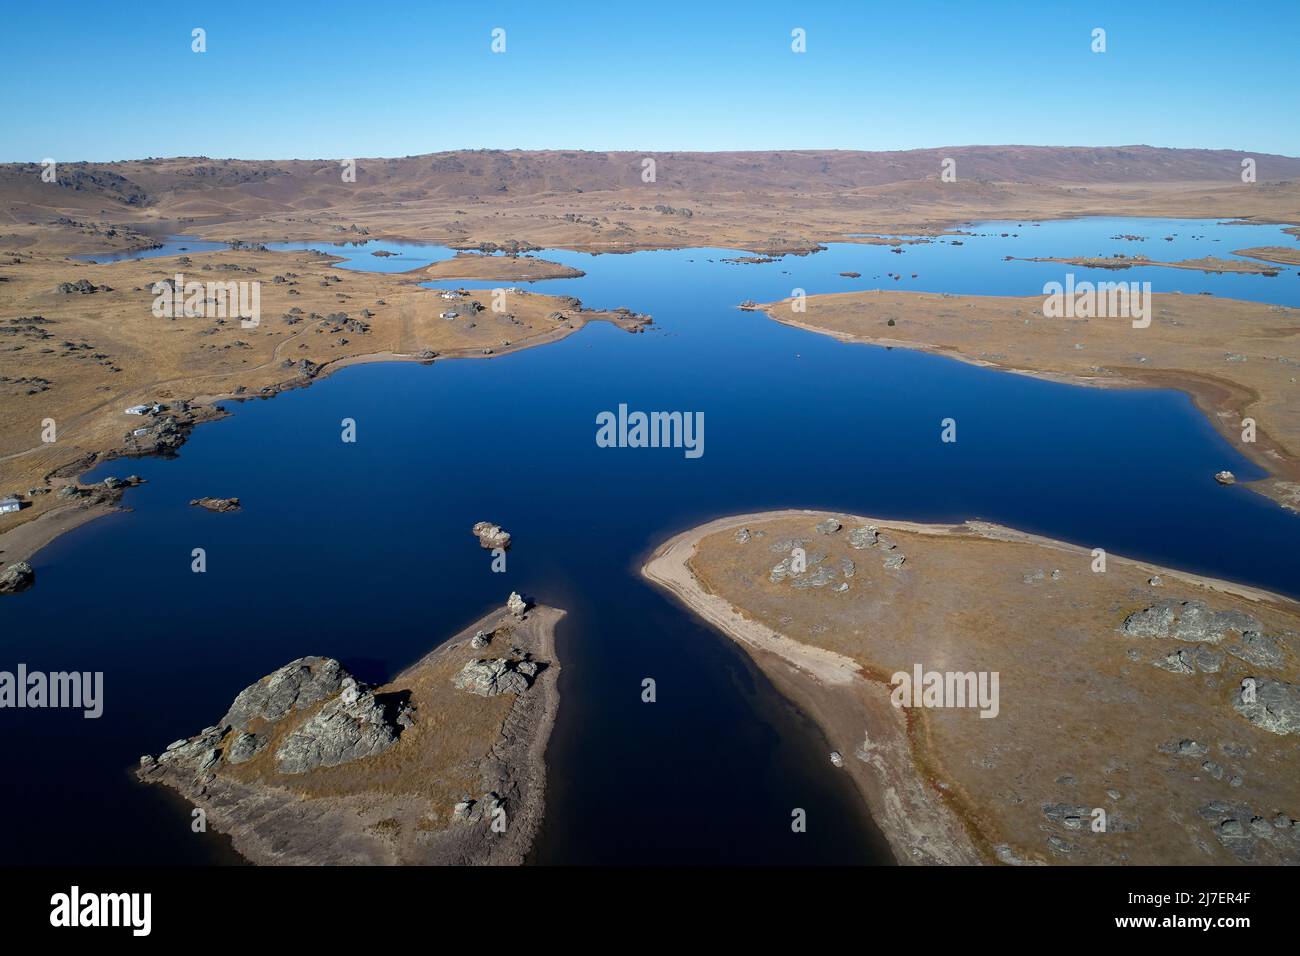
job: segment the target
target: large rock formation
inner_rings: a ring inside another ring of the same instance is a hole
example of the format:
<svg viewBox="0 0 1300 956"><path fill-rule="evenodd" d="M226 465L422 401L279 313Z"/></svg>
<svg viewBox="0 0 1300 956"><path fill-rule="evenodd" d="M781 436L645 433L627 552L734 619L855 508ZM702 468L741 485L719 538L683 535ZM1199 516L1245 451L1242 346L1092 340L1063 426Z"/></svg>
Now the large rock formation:
<svg viewBox="0 0 1300 956"><path fill-rule="evenodd" d="M457 688L485 697L490 697L505 693L519 694L525 692L538 672L538 664L532 661L498 658L473 661L466 664L453 679L453 683Z"/></svg>
<svg viewBox="0 0 1300 956"><path fill-rule="evenodd" d="M284 666L240 692L220 723L235 730L246 731L253 720L275 722L294 709L303 709L340 692L347 673L336 660L320 657L303 657Z"/></svg>
<svg viewBox="0 0 1300 956"><path fill-rule="evenodd" d="M284 773L302 773L322 766L329 767L383 752L398 740L399 730L386 719L385 710L372 692L363 688L350 676L344 678L342 692L326 704L300 727L289 735L277 750L275 756L278 769Z"/></svg>
<svg viewBox="0 0 1300 956"><path fill-rule="evenodd" d="M307 656L284 666L240 692L221 721L195 737L175 741L159 758L141 757L141 768L146 774L170 764L201 776L223 761L240 765L261 753L275 734L277 724L288 716L323 703L320 709L287 735L275 751L276 768L282 773L297 774L381 753L397 741L402 727L410 724L410 714L404 711L390 718L386 708L367 687L354 679L335 659Z"/></svg>

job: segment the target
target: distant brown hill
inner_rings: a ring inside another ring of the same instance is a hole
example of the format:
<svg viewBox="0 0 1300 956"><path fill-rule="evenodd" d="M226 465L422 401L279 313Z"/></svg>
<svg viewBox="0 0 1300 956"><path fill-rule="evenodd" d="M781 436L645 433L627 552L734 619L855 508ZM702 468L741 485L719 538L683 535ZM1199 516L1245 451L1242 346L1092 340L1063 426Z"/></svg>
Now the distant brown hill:
<svg viewBox="0 0 1300 956"><path fill-rule="evenodd" d="M464 197L501 198L617 191L640 185L643 158L655 159L658 187L697 195L795 191L826 192L938 179L943 159L954 158L962 181L1063 185L1240 182L1242 158L1254 158L1260 183L1300 178L1300 158L1226 150L1167 149L1144 146L1100 147L967 146L890 152L820 150L729 152L458 151L388 159L357 159L358 181L343 188L338 160L247 161L188 158L134 160L111 163L63 163L58 166L60 194L53 200L36 164L0 164L0 201L15 213L21 206L108 211L111 207L153 210L165 216L203 216L282 209L311 210L368 200L401 202Z"/></svg>

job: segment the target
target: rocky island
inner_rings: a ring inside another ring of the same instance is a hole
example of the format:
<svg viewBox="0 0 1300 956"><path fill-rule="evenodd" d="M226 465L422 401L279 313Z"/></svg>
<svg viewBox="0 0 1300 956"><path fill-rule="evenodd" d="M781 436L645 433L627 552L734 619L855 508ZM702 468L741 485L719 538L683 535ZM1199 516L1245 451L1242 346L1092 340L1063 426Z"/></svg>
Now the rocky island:
<svg viewBox="0 0 1300 956"><path fill-rule="evenodd" d="M543 817L545 780L544 756L559 702L554 631L563 611L531 605L513 593L506 607L487 614L385 684L371 688L334 659L308 656L295 660L242 690L221 719L193 736L172 742L161 754L141 757L136 773L141 782L168 786L205 813L208 826L229 836L237 852L255 864L518 864L524 861Z"/></svg>

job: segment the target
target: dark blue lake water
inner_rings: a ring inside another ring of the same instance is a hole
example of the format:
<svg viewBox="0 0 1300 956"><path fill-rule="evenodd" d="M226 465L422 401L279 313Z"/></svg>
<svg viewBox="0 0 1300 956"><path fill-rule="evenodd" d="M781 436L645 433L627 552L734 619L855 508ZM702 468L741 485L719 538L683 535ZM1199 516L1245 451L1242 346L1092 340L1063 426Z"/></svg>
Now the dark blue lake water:
<svg viewBox="0 0 1300 956"><path fill-rule="evenodd" d="M36 556L37 588L0 602L0 668L104 670L106 706L101 720L53 711L0 711L0 752L10 773L0 798L0 863L200 862L222 857L218 838L190 833L188 811L126 776L137 757L213 722L243 686L301 654L333 655L368 680L384 680L516 590L569 611L560 633L562 709L549 752L547 823L533 855L540 862L887 862L887 856L815 727L776 694L740 651L640 580L643 553L673 532L724 514L794 506L923 520L979 519L1300 596L1297 519L1241 485L1223 489L1210 476L1226 467L1245 480L1262 474L1218 435L1181 392L1090 389L1049 383L918 353L842 343L735 309L741 300L878 287L984 294L1036 294L1066 266L1002 261L1003 257L1132 253L1175 259L1295 241L1277 228L1192 221L1099 220L977 224L959 247L945 243L889 249L847 244L765 265L723 263L742 252L700 249L597 256L548 249L543 256L584 269L585 278L535 283L539 291L578 295L587 305L651 312L655 327L635 336L597 322L561 342L492 360L357 366L275 399L230 404L233 416L198 429L178 459L113 462L89 477L136 472L149 480L125 498L131 508L66 535ZM677 449L598 449L594 417L623 403L634 409L705 412L705 455L690 461ZM1300 306L1300 278L1293 269L1272 278L1145 268L1119 273L1071 269L1077 279L1150 280L1154 287ZM448 250L378 242L359 247L310 246L350 257L341 267L391 269L397 262L369 254L380 247L401 253L404 270L451 254ZM489 518L514 533L507 574L495 574L468 528ZM217 516L186 505L197 495L240 496L244 511ZM959 442L939 442L939 421L957 418ZM208 573L190 573L192 548L207 549ZM790 832L793 807L808 810L808 833ZM658 703L640 702L642 678L657 679ZM340 419L357 420L357 443L340 442ZM1109 239L1123 232L1150 236L1144 243Z"/></svg>

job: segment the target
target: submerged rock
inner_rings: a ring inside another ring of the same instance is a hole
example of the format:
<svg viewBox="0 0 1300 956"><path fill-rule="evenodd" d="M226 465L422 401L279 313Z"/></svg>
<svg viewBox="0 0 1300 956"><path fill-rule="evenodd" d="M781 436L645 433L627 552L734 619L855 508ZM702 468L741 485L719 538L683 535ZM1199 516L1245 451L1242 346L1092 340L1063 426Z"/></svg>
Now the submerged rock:
<svg viewBox="0 0 1300 956"><path fill-rule="evenodd" d="M240 499L236 497L226 498L202 497L204 498L193 499L188 503L192 506L200 507L210 511L219 512L227 512L240 510L241 506Z"/></svg>

